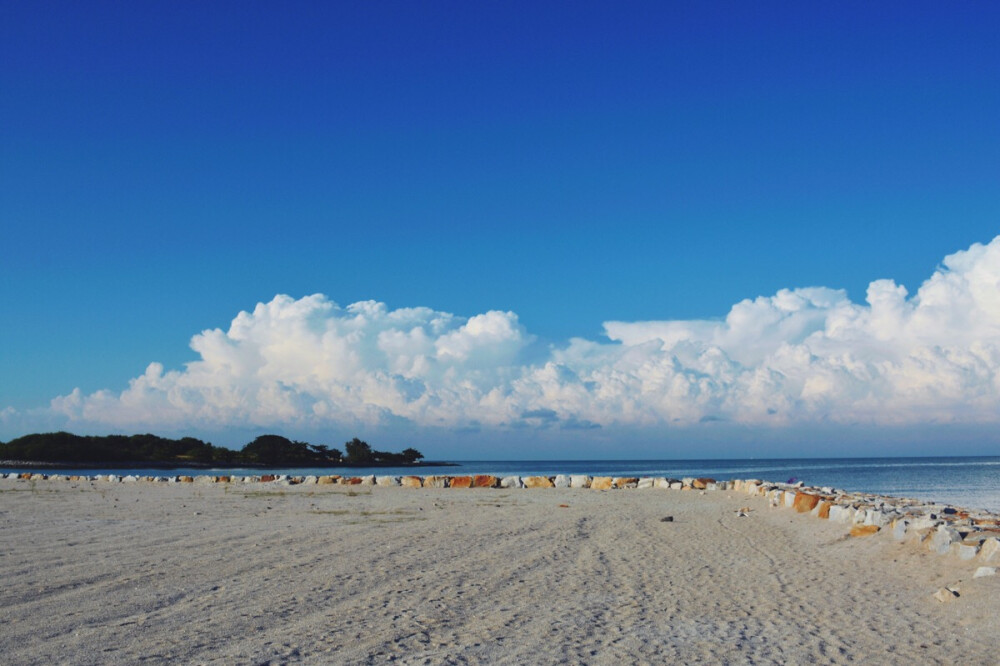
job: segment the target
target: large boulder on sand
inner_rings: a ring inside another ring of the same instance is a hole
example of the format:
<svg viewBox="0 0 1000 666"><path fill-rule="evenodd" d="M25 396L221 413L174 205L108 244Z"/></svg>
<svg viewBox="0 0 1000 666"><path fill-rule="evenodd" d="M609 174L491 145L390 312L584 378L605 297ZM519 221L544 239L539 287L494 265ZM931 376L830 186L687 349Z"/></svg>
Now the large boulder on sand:
<svg viewBox="0 0 1000 666"><path fill-rule="evenodd" d="M475 475L473 478L472 487L479 488L494 488L498 486L499 482L496 476L490 475Z"/></svg>
<svg viewBox="0 0 1000 666"><path fill-rule="evenodd" d="M820 501L820 496L802 492L798 492L795 496L793 503L793 508L800 513L806 513L811 511Z"/></svg>
<svg viewBox="0 0 1000 666"><path fill-rule="evenodd" d="M942 523L932 534L928 542L928 548L934 552L941 555L947 554L951 550L952 544L962 542L962 537L958 530Z"/></svg>
<svg viewBox="0 0 1000 666"><path fill-rule="evenodd" d="M590 487L591 489L600 490L610 490L613 486L613 481L612 477L594 477L591 482Z"/></svg>
<svg viewBox="0 0 1000 666"><path fill-rule="evenodd" d="M443 476L426 476L423 481L423 487L428 488L446 488L448 483L448 478Z"/></svg>
<svg viewBox="0 0 1000 666"><path fill-rule="evenodd" d="M996 537L990 537L983 541L979 551L979 556L982 561L990 562L991 561L1000 561L1000 540Z"/></svg>
<svg viewBox="0 0 1000 666"><path fill-rule="evenodd" d="M855 537L871 536L877 533L881 529L875 525L854 525L850 531L850 536Z"/></svg>
<svg viewBox="0 0 1000 666"><path fill-rule="evenodd" d="M521 479L525 488L554 488L554 483L548 477L540 476L532 476Z"/></svg>

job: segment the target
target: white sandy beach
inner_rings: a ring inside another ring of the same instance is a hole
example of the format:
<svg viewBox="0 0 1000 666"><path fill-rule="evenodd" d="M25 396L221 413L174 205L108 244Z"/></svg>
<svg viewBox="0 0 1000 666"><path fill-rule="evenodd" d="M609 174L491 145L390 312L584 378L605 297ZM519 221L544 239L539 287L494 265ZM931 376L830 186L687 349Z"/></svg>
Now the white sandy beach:
<svg viewBox="0 0 1000 666"><path fill-rule="evenodd" d="M591 663L935 663L996 664L1000 658L1000 577L972 579L974 565L880 537L848 538L846 526L767 506L766 500L728 492L554 489L477 490L326 486L114 484L90 481L26 483L0 479L0 653L9 664L206 663ZM931 597L943 585L957 583L962 596L947 604ZM736 516L741 505L753 507L749 517Z"/></svg>

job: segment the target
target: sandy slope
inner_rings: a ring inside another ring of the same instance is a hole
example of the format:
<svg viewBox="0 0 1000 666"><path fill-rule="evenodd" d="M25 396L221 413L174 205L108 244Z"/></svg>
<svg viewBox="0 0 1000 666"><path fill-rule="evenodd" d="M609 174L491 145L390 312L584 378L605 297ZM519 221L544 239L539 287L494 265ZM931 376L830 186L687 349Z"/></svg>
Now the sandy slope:
<svg viewBox="0 0 1000 666"><path fill-rule="evenodd" d="M768 506L742 495L652 490L447 490L380 488L177 485L41 482L0 481L0 652L5 663L449 663L647 663L679 661L714 663L997 663L1000 658L1000 577L971 580L975 565L933 555L883 537L847 540L845 527ZM959 581L962 597L947 605L930 597L941 585ZM733 510L746 504L755 508L749 518L738 518Z"/></svg>

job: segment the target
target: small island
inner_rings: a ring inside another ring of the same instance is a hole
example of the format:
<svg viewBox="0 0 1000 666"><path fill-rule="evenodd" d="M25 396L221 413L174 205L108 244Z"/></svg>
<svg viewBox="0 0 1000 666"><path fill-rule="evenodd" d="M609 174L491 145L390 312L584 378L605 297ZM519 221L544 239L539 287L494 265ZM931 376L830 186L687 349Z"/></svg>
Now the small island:
<svg viewBox="0 0 1000 666"><path fill-rule="evenodd" d="M276 434L260 435L239 450L216 446L193 437L170 439L151 434L84 436L64 432L25 435L5 443L0 442L0 465L20 466L73 467L125 467L144 466L165 468L184 467L220 467L227 468L250 467L371 467L449 465L450 463L422 462L424 455L412 447L397 453L374 450L368 443L356 437L344 444L344 451L325 445L295 441Z"/></svg>

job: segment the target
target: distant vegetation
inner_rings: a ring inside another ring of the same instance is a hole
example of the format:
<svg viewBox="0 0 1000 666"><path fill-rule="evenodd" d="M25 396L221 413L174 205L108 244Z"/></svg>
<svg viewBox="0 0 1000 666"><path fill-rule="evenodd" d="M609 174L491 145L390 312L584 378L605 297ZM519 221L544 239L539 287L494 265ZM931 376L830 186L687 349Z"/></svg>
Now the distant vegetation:
<svg viewBox="0 0 1000 666"><path fill-rule="evenodd" d="M357 438L345 443L346 456L340 449L306 443L271 434L259 436L239 450L218 447L195 438L169 439L150 434L93 436L80 436L65 432L26 435L0 445L0 460L87 464L91 465L145 463L168 466L206 465L225 466L315 467L409 465L418 464L424 455L410 447L399 453L375 451L365 442Z"/></svg>

